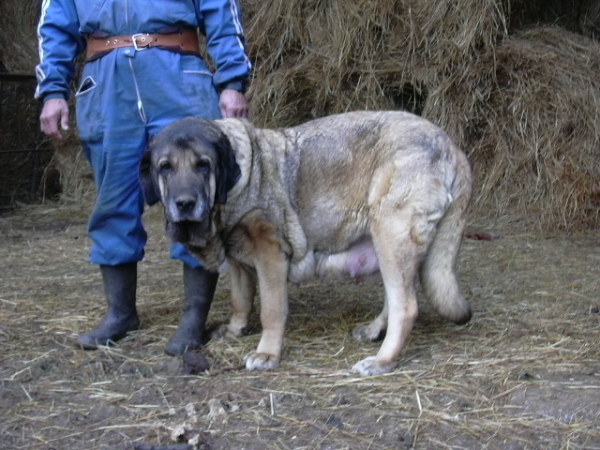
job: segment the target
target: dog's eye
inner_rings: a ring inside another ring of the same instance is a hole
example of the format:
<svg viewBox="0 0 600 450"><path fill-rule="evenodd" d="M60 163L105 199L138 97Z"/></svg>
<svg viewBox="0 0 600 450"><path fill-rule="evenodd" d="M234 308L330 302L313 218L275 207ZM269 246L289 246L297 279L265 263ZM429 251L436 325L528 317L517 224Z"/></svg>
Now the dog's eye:
<svg viewBox="0 0 600 450"><path fill-rule="evenodd" d="M168 161L161 161L159 165L159 171L164 173L170 171L172 168L172 166L170 162Z"/></svg>
<svg viewBox="0 0 600 450"><path fill-rule="evenodd" d="M200 160L196 162L196 170L201 171L205 171L209 169L210 169L210 162L206 160Z"/></svg>

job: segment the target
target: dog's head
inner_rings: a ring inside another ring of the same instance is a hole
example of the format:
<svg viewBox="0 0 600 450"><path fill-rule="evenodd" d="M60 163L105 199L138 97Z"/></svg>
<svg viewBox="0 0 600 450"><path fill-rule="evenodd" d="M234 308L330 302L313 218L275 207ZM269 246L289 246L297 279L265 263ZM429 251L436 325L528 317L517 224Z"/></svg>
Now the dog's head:
<svg viewBox="0 0 600 450"><path fill-rule="evenodd" d="M240 171L228 138L214 121L195 118L187 118L176 122L166 127L151 140L149 146L140 163L140 181L146 202L151 205L159 201L163 202L167 223L167 233L173 241L202 245L211 229L211 213L216 203L224 204L227 199L227 194L240 177Z"/></svg>

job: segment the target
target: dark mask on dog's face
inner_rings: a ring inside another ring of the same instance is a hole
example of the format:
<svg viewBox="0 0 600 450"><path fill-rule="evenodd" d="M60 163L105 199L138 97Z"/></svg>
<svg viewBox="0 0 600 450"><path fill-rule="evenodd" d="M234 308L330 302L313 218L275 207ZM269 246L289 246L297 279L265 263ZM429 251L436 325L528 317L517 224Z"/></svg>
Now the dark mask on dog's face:
<svg viewBox="0 0 600 450"><path fill-rule="evenodd" d="M234 186L240 176L240 170L228 140L215 124L208 120L189 118L171 124L153 138L140 164L140 181L146 201L151 204L160 199L164 205L167 222L167 232L172 239L178 242L188 243L202 241L210 231L211 213L216 203L226 203L228 191Z"/></svg>

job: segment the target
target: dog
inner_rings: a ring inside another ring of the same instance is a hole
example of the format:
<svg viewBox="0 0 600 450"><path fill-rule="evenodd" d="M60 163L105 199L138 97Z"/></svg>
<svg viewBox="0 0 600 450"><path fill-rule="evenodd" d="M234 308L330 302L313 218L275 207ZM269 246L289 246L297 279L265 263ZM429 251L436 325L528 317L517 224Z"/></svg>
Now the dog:
<svg viewBox="0 0 600 450"><path fill-rule="evenodd" d="M187 117L166 127L152 139L140 165L140 180L147 203L163 202L166 219L166 234L174 241L181 242L210 270L230 269L233 313L229 322L216 332L217 337L240 336L247 325L258 283L260 290L262 335L257 349L244 357L246 370L269 370L279 365L288 310L287 281L299 282L312 276L327 279L345 275L360 279L381 277L386 295L383 310L373 322L352 331L355 339L373 341L386 334L377 354L354 364L353 371L366 376L393 371L417 318L416 279L419 275L424 294L442 316L460 325L470 321L472 309L461 293L457 276L457 263L472 187L472 173L466 156L440 127L408 112L390 111L377 112L357 111L317 119L292 128L259 129L246 119L207 120Z"/></svg>

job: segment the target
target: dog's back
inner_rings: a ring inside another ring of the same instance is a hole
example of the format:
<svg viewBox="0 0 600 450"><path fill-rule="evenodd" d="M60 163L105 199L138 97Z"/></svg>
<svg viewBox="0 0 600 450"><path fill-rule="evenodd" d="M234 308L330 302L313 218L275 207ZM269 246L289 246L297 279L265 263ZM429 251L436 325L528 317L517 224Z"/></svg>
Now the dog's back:
<svg viewBox="0 0 600 450"><path fill-rule="evenodd" d="M413 196L421 201L437 201L441 209L448 205L447 197L454 198L455 177L468 178L467 184L470 188L470 171L464 155L452 142L445 132L424 119L408 112L356 112L330 116L312 121L294 128L284 130L287 142L294 142L294 151L286 153L281 174L308 240L316 250L343 250L349 241L360 240L369 230L370 217L384 199L391 196L406 201ZM440 200L433 200L434 195L442 195Z"/></svg>

